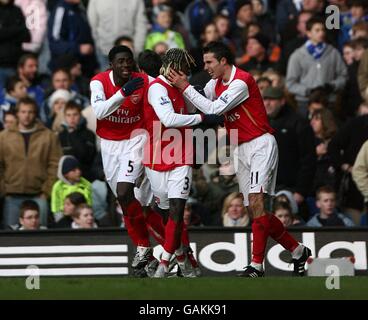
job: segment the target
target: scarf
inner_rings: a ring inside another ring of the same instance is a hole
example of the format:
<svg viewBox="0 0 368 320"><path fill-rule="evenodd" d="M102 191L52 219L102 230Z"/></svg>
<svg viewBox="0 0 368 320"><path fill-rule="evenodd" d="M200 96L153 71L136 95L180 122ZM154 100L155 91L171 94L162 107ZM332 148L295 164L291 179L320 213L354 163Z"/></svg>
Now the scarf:
<svg viewBox="0 0 368 320"><path fill-rule="evenodd" d="M306 45L307 51L313 56L315 60L317 60L321 58L325 51L327 46L325 42L324 44L323 42L316 45L315 45L309 40L308 40L305 45Z"/></svg>

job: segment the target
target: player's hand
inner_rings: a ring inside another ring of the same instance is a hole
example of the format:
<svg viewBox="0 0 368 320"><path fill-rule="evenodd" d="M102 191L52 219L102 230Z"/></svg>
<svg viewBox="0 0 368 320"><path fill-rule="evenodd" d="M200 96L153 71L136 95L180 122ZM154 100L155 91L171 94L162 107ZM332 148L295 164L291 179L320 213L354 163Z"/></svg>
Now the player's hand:
<svg viewBox="0 0 368 320"><path fill-rule="evenodd" d="M189 86L189 81L188 83L187 77L184 72L179 72L179 73L172 69L170 69L170 71L168 75L168 79L172 85L176 87L180 90L183 91Z"/></svg>
<svg viewBox="0 0 368 320"><path fill-rule="evenodd" d="M130 96L133 92L143 87L144 83L144 82L143 78L139 77L137 77L127 82L122 88L122 90L124 97Z"/></svg>
<svg viewBox="0 0 368 320"><path fill-rule="evenodd" d="M202 117L202 123L209 126L216 126L221 125L221 127L224 123L225 118L224 117L223 115L209 114L203 114Z"/></svg>

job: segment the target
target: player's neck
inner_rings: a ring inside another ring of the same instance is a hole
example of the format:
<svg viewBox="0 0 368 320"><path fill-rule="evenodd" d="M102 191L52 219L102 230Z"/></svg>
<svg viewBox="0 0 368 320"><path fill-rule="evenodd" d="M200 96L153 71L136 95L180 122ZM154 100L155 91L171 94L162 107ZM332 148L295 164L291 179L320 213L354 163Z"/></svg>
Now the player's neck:
<svg viewBox="0 0 368 320"><path fill-rule="evenodd" d="M233 66L231 65L226 65L224 68L224 73L222 79L223 82L225 83L229 82L230 78L231 78L232 70Z"/></svg>
<svg viewBox="0 0 368 320"><path fill-rule="evenodd" d="M113 72L113 78L115 86L120 87L121 87L130 79L125 79L118 76Z"/></svg>

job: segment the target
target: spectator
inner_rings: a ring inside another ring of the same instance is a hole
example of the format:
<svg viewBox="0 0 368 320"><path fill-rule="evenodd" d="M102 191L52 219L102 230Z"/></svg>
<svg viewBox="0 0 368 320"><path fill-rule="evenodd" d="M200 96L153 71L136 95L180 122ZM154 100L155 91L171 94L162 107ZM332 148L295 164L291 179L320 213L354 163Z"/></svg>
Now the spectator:
<svg viewBox="0 0 368 320"><path fill-rule="evenodd" d="M83 175L87 180L92 181L95 179L95 175L93 165L94 160L97 152L96 147L96 137L93 132L86 128L86 122L84 118L82 118L80 106L71 101L67 103L63 111L64 117L63 129L59 134L59 138L64 155L72 155L79 161L81 170Z"/></svg>
<svg viewBox="0 0 368 320"><path fill-rule="evenodd" d="M207 209L210 213L210 217L208 225L213 226L218 226L222 225L220 218L221 216L221 207L223 199L225 194L221 188L215 184L211 183L207 183L204 177L200 177L193 180L193 184L194 192L193 197Z"/></svg>
<svg viewBox="0 0 368 320"><path fill-rule="evenodd" d="M18 100L27 96L27 89L26 87L20 78L16 76L12 76L7 80L4 100L0 106L0 123L3 123L4 118L4 114L7 112L14 112Z"/></svg>
<svg viewBox="0 0 368 320"><path fill-rule="evenodd" d="M53 131L58 133L62 131L62 126L65 120L64 117L64 109L67 103L71 100L71 96L69 91L62 89L58 89L51 95L49 99L49 103L51 108L49 112L49 117L46 124L48 128L49 128Z"/></svg>
<svg viewBox="0 0 368 320"><path fill-rule="evenodd" d="M308 227L320 227L343 226L351 227L355 226L353 221L345 215L337 211L336 206L336 194L334 190L329 186L325 186L318 189L316 195L316 204L320 211L306 223Z"/></svg>
<svg viewBox="0 0 368 320"><path fill-rule="evenodd" d="M236 50L235 45L230 35L231 29L231 25L229 17L222 14L217 14L213 20L217 28L221 41L228 45L232 50L235 53Z"/></svg>
<svg viewBox="0 0 368 320"><path fill-rule="evenodd" d="M137 53L141 52L143 49L147 32L147 18L145 14L145 8L143 0L126 0L122 1L110 0L103 1L97 0L90 0L88 7L88 19L92 29L93 37L96 43L97 55L100 66L100 70L105 70L109 66L108 53L117 38L121 35L123 30L126 36L130 36L134 41L134 47Z"/></svg>
<svg viewBox="0 0 368 320"><path fill-rule="evenodd" d="M363 195L365 204L365 208L368 208L368 141L366 141L361 148L355 161L352 171L352 176L354 181L362 195Z"/></svg>
<svg viewBox="0 0 368 320"><path fill-rule="evenodd" d="M263 95L264 90L269 87L272 86L272 83L270 79L266 77L262 77L257 80L257 84L259 88L262 95Z"/></svg>
<svg viewBox="0 0 368 320"><path fill-rule="evenodd" d="M94 220L93 210L91 206L87 204L82 204L78 206L77 206L72 215L73 223L72 221L71 228L74 229L89 229L96 228L98 227Z"/></svg>
<svg viewBox="0 0 368 320"><path fill-rule="evenodd" d="M78 205L85 204L87 204L86 197L85 199L84 195L79 192L72 192L65 197L63 209L62 216L59 220L52 225L53 228L71 228L71 225L73 221L72 216L73 213Z"/></svg>
<svg viewBox="0 0 368 320"><path fill-rule="evenodd" d="M351 41L346 43L345 43L343 47L343 58L347 66L349 66L353 64L355 60L354 49L353 43Z"/></svg>
<svg viewBox="0 0 368 320"><path fill-rule="evenodd" d="M318 188L322 186L327 185L333 188L335 186L336 180L335 169L328 153L328 145L331 140L336 133L337 127L335 122L334 117L331 111L327 109L323 109L314 112L311 119L310 123L314 133L314 137L317 159L316 171L314 176L313 191L315 192Z"/></svg>
<svg viewBox="0 0 368 320"><path fill-rule="evenodd" d="M218 41L220 38L218 30L216 24L213 22L211 22L206 25L205 25L202 33L200 38L201 40L196 48L195 48L191 50L191 54L195 60L196 66L193 71L193 73L197 73L202 71L204 66L203 59L203 49L206 45L212 41Z"/></svg>
<svg viewBox="0 0 368 320"><path fill-rule="evenodd" d="M368 22L358 22L353 26L352 31L351 39L354 40L360 39L364 39L364 40L368 39Z"/></svg>
<svg viewBox="0 0 368 320"><path fill-rule="evenodd" d="M222 221L224 227L232 227L236 226L240 227L251 226L251 220L247 210L243 203L244 199L242 193L231 193L225 198L222 211Z"/></svg>
<svg viewBox="0 0 368 320"><path fill-rule="evenodd" d="M290 206L287 203L283 202L276 202L274 207L273 210L275 216L281 221L285 228L289 227L293 225L293 217Z"/></svg>
<svg viewBox="0 0 368 320"><path fill-rule="evenodd" d="M185 45L184 40L180 33L172 30L173 16L173 9L166 5L159 5L154 8L154 20L155 22L149 34L147 35L145 45L145 49L150 49L152 50L157 43L164 42L167 44L169 49L174 48L180 48L184 49Z"/></svg>
<svg viewBox="0 0 368 320"><path fill-rule="evenodd" d="M79 105L84 109L90 105L88 98L72 90L72 79L71 75L69 71L65 69L55 69L52 75L52 89L50 95L43 103L41 107L40 114L40 118L45 124L49 124L52 117L50 113L52 106L50 102L50 97L53 92L60 89L68 91L70 95L70 99Z"/></svg>
<svg viewBox="0 0 368 320"><path fill-rule="evenodd" d="M26 28L24 16L19 8L14 5L14 0L4 0L0 2L0 93L4 86L7 78L15 74L18 61L22 54L22 43L30 40L30 35L28 29Z"/></svg>
<svg viewBox="0 0 368 320"><path fill-rule="evenodd" d="M289 59L293 52L302 46L307 40L307 32L306 25L308 20L312 17L312 13L308 11L301 11L297 18L296 27L297 34L289 39L285 39L285 44L283 45L283 49L281 54L281 58L279 64L279 69L284 75L287 70L287 66Z"/></svg>
<svg viewBox="0 0 368 320"><path fill-rule="evenodd" d="M31 54L26 54L20 57L17 68L18 76L23 82L26 86L28 95L36 101L38 106L42 105L44 98L44 90L41 83L41 77L38 76L38 59L36 55L29 53Z"/></svg>
<svg viewBox="0 0 368 320"><path fill-rule="evenodd" d="M324 42L325 36L325 28L324 21L319 18L311 18L307 23L307 35L309 40L292 54L288 63L286 83L290 93L294 94L297 102L299 111L303 116L307 116L307 109L308 97L314 88L323 88L329 96L329 102L334 103L336 100L336 93L344 88L347 80L347 70L345 65L339 52L330 45Z"/></svg>
<svg viewBox="0 0 368 320"><path fill-rule="evenodd" d="M284 80L285 80L281 73L275 70L274 70L270 69L272 70L268 70L262 74L262 77L264 77L268 78L271 82L271 86L274 87L284 88L285 85Z"/></svg>
<svg viewBox="0 0 368 320"><path fill-rule="evenodd" d="M62 218L63 214L64 202L67 195L73 192L78 192L84 195L88 204L88 205L92 205L92 192L91 183L87 180L81 176L80 164L76 158L72 156L62 156L59 162L58 171L58 176L59 180L55 182L52 188L51 203L51 210L54 215L55 222L57 222Z"/></svg>
<svg viewBox="0 0 368 320"><path fill-rule="evenodd" d="M276 130L275 137L277 141L279 149L279 160L276 189L287 189L292 190L295 199L299 206L303 203L306 197L312 194L312 187L316 164L316 157L314 143L313 131L307 122L290 107L286 103L283 91L279 88L270 87L264 90L263 96L266 109L272 127ZM307 216L306 212L302 213Z"/></svg>
<svg viewBox="0 0 368 320"><path fill-rule="evenodd" d="M351 0L349 4L349 12L341 15L341 26L339 38L339 42L340 48L347 42L351 40L352 30L354 25L360 22L368 22L368 16L366 12L367 8L366 0Z"/></svg>
<svg viewBox="0 0 368 320"><path fill-rule="evenodd" d="M366 49L360 63L358 73L358 82L361 95L362 96L364 100L368 101L368 49Z"/></svg>
<svg viewBox="0 0 368 320"><path fill-rule="evenodd" d="M264 34L259 33L251 37L248 37L246 44L246 54L249 58L249 61L241 65L240 64L240 68L246 71L253 70L259 70L263 72L271 68L273 65L269 60L267 53L269 48L269 40Z"/></svg>
<svg viewBox="0 0 368 320"><path fill-rule="evenodd" d="M123 35L124 36L120 36L115 40L114 45L114 46L118 46L122 45L126 46L131 49L132 53L133 52L135 56L136 54L134 45L134 41L131 37Z"/></svg>
<svg viewBox="0 0 368 320"><path fill-rule="evenodd" d="M360 104L363 102L363 99L360 92L358 80L358 75L359 65L365 50L368 45L367 40L362 39L352 40L351 44L353 52L353 62L347 65L348 71L348 81L346 85L344 90L342 99L344 102L343 107L341 111L341 118L343 119L355 117ZM345 54L346 52L346 46L344 46Z"/></svg>
<svg viewBox="0 0 368 320"><path fill-rule="evenodd" d="M267 11L265 5L264 0L252 0L252 5L256 21L259 24L262 31L265 35L268 35L270 41L275 41L277 33L275 31L275 22L269 11Z"/></svg>
<svg viewBox="0 0 368 320"><path fill-rule="evenodd" d="M156 43L152 49L152 50L160 56L163 57L169 49L169 47L167 43L165 42L160 42Z"/></svg>
<svg viewBox="0 0 368 320"><path fill-rule="evenodd" d="M278 32L281 34L285 31L286 27L290 24L290 21L294 20L299 14L300 11L302 11L302 1L304 0L279 0L277 4L276 13L276 24Z"/></svg>
<svg viewBox="0 0 368 320"><path fill-rule="evenodd" d="M30 33L31 37L30 42L26 42L22 44L23 50L27 52L32 52L38 54L41 50L46 35L47 21L47 15L46 0L15 0L15 5L20 7L26 20L26 25Z"/></svg>
<svg viewBox="0 0 368 320"><path fill-rule="evenodd" d="M295 226L300 226L305 225L305 221L304 220L299 214L299 210L297 202L295 200L292 192L288 190L281 190L276 193L272 206L273 208L273 212L275 212L275 208L281 203L285 205L290 208L290 210L292 218L292 225Z"/></svg>
<svg viewBox="0 0 368 320"><path fill-rule="evenodd" d="M366 140L368 140L368 114L364 115L361 115L346 122L337 132L329 144L329 148L330 158L333 163L335 170L339 177L337 186L339 186L338 195L338 200L339 206L342 210L350 215L355 223L358 224L362 212L364 208L364 200L352 179L351 174L352 168L360 149ZM361 106L360 110L364 110L365 106Z"/></svg>
<svg viewBox="0 0 368 320"><path fill-rule="evenodd" d="M19 219L19 224L11 226L10 227L11 229L16 230L35 230L46 229L46 227L42 226L40 226L40 216L39 207L37 203L31 200L26 200L21 204L20 208Z"/></svg>
<svg viewBox="0 0 368 320"><path fill-rule="evenodd" d="M327 108L328 102L323 90L316 90L309 96L308 107L308 119L311 119L314 112Z"/></svg>
<svg viewBox="0 0 368 320"><path fill-rule="evenodd" d="M61 149L57 138L50 130L46 128L36 119L37 107L36 102L30 98L24 98L19 101L16 108L18 121L18 125L0 133L0 179L1 193L5 195L5 200L3 214L3 225L17 224L19 217L19 210L21 203L25 200L33 200L37 202L40 208L40 217L41 225L46 226L48 215L48 204L47 200L51 193L51 189L53 184L56 179L57 165L59 159L61 155Z"/></svg>
<svg viewBox="0 0 368 320"><path fill-rule="evenodd" d="M187 29L189 30L192 37L192 42L193 46L198 46L199 43L197 42L200 38L205 25L212 22L215 12L217 8L217 0L192 0L185 10L185 19L184 19L187 23Z"/></svg>
<svg viewBox="0 0 368 320"><path fill-rule="evenodd" d="M80 0L60 0L50 15L48 25L48 38L51 57L49 65L50 69L54 71L56 62L62 55L71 54L77 57L82 66L82 72L88 77L92 77L95 73L98 67L91 30L85 13L80 4ZM110 11L109 18L110 28L113 24L111 22L111 13Z"/></svg>
<svg viewBox="0 0 368 320"><path fill-rule="evenodd" d="M13 127L17 125L17 120L15 112L14 112L9 111L4 113L3 122L4 129L8 129L8 130Z"/></svg>
<svg viewBox="0 0 368 320"><path fill-rule="evenodd" d="M183 221L188 226L204 226L208 220L209 218L209 211L205 208L199 203L196 200L189 198L185 205Z"/></svg>
<svg viewBox="0 0 368 320"><path fill-rule="evenodd" d="M58 70L63 70L67 71L70 76L70 84L68 89L84 97L89 97L90 93L89 86L89 80L82 72L82 68L81 64L77 58L71 55L64 55L58 59L56 68L53 74ZM65 79L65 74L64 77Z"/></svg>
<svg viewBox="0 0 368 320"><path fill-rule="evenodd" d="M236 3L235 8L236 26L232 33L233 37L236 47L236 57L241 57L244 53L245 44L243 41L243 34L245 29L249 24L255 20L255 17L251 1L249 0L238 0Z"/></svg>

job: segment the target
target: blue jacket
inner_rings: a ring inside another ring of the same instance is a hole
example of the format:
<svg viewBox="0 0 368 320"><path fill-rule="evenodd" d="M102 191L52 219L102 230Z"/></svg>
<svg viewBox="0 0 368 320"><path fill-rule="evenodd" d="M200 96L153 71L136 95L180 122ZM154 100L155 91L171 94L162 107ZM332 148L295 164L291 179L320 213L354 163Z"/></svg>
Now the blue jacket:
<svg viewBox="0 0 368 320"><path fill-rule="evenodd" d="M353 221L342 213L336 213L337 217L341 219L346 227L354 227L355 225ZM306 226L311 227L322 227L322 225L318 219L319 214L315 214L307 223Z"/></svg>
<svg viewBox="0 0 368 320"><path fill-rule="evenodd" d="M79 45L84 44L94 44L93 40L91 30L84 10L79 5L67 3L63 0L60 0L51 13L48 22L48 38L51 55L50 68L53 69L58 58L63 55L68 54L72 55L80 59L84 57L80 55Z"/></svg>

